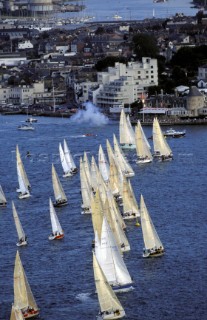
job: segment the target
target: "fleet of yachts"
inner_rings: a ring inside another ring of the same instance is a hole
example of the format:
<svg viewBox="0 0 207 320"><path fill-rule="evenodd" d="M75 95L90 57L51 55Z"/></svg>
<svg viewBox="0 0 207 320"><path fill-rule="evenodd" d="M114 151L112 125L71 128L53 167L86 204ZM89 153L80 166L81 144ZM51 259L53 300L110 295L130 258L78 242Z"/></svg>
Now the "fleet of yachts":
<svg viewBox="0 0 207 320"><path fill-rule="evenodd" d="M97 162L93 155L90 160L85 150L80 158L79 171L65 139L59 145L59 152L63 173L63 178L72 179L73 175L79 173L80 178L82 203L80 203L80 211L83 215L90 214L94 233L92 243L94 280L100 308L98 319L117 319L125 316L124 308L117 297L116 293L134 290L132 278L124 260L125 252L132 250L126 234L127 221L133 219L141 226L144 246L142 254L144 258L155 257L163 255L165 250L156 230L142 194L139 205L132 187L131 180L135 173L124 152L125 149L134 149L137 155L137 165L147 165L155 161L168 161L173 159L172 151L161 129L157 118L154 118L153 127L153 152L139 120L134 130L129 119L122 109L120 117L119 132L119 139L113 133L113 146L107 138L105 146L99 145ZM19 252L17 250L14 269L14 300L12 307L10 320L20 320L35 317L40 312L33 295L22 264ZM55 200L49 199L49 208L52 233L48 236L48 240L60 240L65 236L54 207L61 207L67 205L68 201L54 164L52 164L51 173ZM29 198L31 194L31 186L25 170L18 145L16 145L16 160L18 183L17 193L19 199ZM12 210L18 238L17 247L27 246L27 237L20 220L14 201L12 201ZM0 185L0 206L7 206L7 201L5 195Z"/></svg>

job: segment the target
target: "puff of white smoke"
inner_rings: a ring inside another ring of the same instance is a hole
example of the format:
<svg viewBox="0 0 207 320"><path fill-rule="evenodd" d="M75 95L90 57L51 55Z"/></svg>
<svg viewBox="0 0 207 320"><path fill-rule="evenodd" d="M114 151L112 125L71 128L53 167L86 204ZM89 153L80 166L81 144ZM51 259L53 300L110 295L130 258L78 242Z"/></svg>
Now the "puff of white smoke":
<svg viewBox="0 0 207 320"><path fill-rule="evenodd" d="M86 108L80 110L74 115L70 118L70 122L81 124L79 123L90 123L90 125L97 126L108 124L109 120L104 114L102 114L96 106L90 102L86 102L83 106Z"/></svg>

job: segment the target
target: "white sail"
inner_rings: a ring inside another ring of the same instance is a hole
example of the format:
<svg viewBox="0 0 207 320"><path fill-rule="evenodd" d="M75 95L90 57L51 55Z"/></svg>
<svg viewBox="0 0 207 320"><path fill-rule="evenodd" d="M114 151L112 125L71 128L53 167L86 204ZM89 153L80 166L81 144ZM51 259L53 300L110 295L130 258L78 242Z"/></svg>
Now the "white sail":
<svg viewBox="0 0 207 320"><path fill-rule="evenodd" d="M133 170L131 166L128 162L123 153L120 147L116 137L114 133L113 135L114 150L114 154L116 158L118 163L119 163L121 170L125 176L130 177L134 176L135 175Z"/></svg>
<svg viewBox="0 0 207 320"><path fill-rule="evenodd" d="M172 155L172 151L167 142L164 136L160 127L160 125L157 118L155 117L153 121L153 138L154 154L156 155L165 156L167 157Z"/></svg>
<svg viewBox="0 0 207 320"><path fill-rule="evenodd" d="M39 312L36 302L33 295L24 270L19 254L18 250L16 254L16 255L14 271L14 307L22 310L23 314L27 312L32 312L27 309L29 308L33 310L32 311L33 316L37 315Z"/></svg>
<svg viewBox="0 0 207 320"><path fill-rule="evenodd" d="M71 172L71 169L68 164L63 150L61 143L59 143L59 150L60 158L64 174L64 177L69 176L71 175L70 170Z"/></svg>
<svg viewBox="0 0 207 320"><path fill-rule="evenodd" d="M56 213L52 202L50 198L49 200L50 216L52 228L52 231L53 235L63 235L64 233L61 226Z"/></svg>
<svg viewBox="0 0 207 320"><path fill-rule="evenodd" d="M56 202L67 202L67 198L65 193L61 184L55 168L53 164L52 165L52 181L54 193L55 198Z"/></svg>
<svg viewBox="0 0 207 320"><path fill-rule="evenodd" d="M83 164L84 170L86 174L88 181L90 181L90 166L87 154L88 153L84 152L83 160Z"/></svg>
<svg viewBox="0 0 207 320"><path fill-rule="evenodd" d="M126 180L126 178L125 177L123 184L123 208L124 218L134 218L140 216L138 205L137 201L135 197L132 189L131 184L129 185L130 182Z"/></svg>
<svg viewBox="0 0 207 320"><path fill-rule="evenodd" d="M19 307L14 307L14 305L12 305L11 316L10 315L10 320L24 320L24 319L21 309L17 308Z"/></svg>
<svg viewBox="0 0 207 320"><path fill-rule="evenodd" d="M13 216L17 232L19 241L21 241L18 243L22 243L26 241L26 236L21 223L16 209L13 201L12 200L12 204Z"/></svg>
<svg viewBox="0 0 207 320"><path fill-rule="evenodd" d="M94 156L92 156L90 170L90 184L93 191L95 191L97 189L98 183L97 176L98 178L98 170L99 172Z"/></svg>
<svg viewBox="0 0 207 320"><path fill-rule="evenodd" d="M153 223L146 206L144 200L143 196L141 195L140 205L141 223L142 230L144 243L146 251L147 250L151 250L160 249L158 248L164 249L163 245L158 235Z"/></svg>
<svg viewBox="0 0 207 320"><path fill-rule="evenodd" d="M7 203L7 201L4 193L1 184L0 187L0 205L6 205Z"/></svg>
<svg viewBox="0 0 207 320"><path fill-rule="evenodd" d="M92 194L91 188L89 184L85 170L85 169L82 158L80 158L80 179L81 187L82 203L83 213L90 213L91 204L91 200Z"/></svg>
<svg viewBox="0 0 207 320"><path fill-rule="evenodd" d="M68 147L66 140L64 138L64 145L63 145L65 157L68 165L70 169L70 170L74 170L78 168L76 166L74 160Z"/></svg>
<svg viewBox="0 0 207 320"><path fill-rule="evenodd" d="M103 207L102 202L98 188L94 197L91 202L91 207L92 221L94 232L94 236L97 232L97 234L100 242L101 238L101 234L103 218L104 213L103 212Z"/></svg>
<svg viewBox="0 0 207 320"><path fill-rule="evenodd" d="M105 154L101 145L99 147L99 152L98 163L99 169L101 173L104 180L105 181L107 182L109 179L109 164Z"/></svg>
<svg viewBox="0 0 207 320"><path fill-rule="evenodd" d="M125 113L123 109L121 112L119 126L119 135L120 143L121 147L135 148L135 136L131 123L127 118Z"/></svg>
<svg viewBox="0 0 207 320"><path fill-rule="evenodd" d="M125 316L125 313L123 308L121 304L116 295L110 286L98 262L94 253L93 254L93 266L95 283L96 287L96 291L98 295L99 305L100 305L101 315L102 319L116 319L121 318Z"/></svg>
<svg viewBox="0 0 207 320"><path fill-rule="evenodd" d="M22 171L19 166L18 161L17 164L17 172L19 187L18 192L20 192L20 194L19 198L29 197L30 195L30 193L27 186L26 187L25 181L22 175Z"/></svg>
<svg viewBox="0 0 207 320"><path fill-rule="evenodd" d="M96 256L106 278L110 285L115 286L122 286L133 283L121 254L118 248L112 231L107 221L106 217L103 217L103 222L102 226L101 239L97 246L95 245L95 252Z"/></svg>
<svg viewBox="0 0 207 320"><path fill-rule="evenodd" d="M19 169L19 170L21 173L22 178L24 181L24 183L27 188L31 188L31 185L28 179L23 163L21 157L18 146L17 144L16 149L16 155L17 165Z"/></svg>
<svg viewBox="0 0 207 320"><path fill-rule="evenodd" d="M144 132L141 125L140 121L138 121L138 123L135 129L135 130L136 150L138 159L138 162L142 163L147 162L151 162L152 160L152 153L151 155L150 147Z"/></svg>

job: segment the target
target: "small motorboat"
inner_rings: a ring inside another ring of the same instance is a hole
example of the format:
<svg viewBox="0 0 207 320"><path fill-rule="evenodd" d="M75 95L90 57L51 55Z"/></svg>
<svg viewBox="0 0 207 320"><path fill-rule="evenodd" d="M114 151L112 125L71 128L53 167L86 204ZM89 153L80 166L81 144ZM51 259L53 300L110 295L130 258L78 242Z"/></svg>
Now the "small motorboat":
<svg viewBox="0 0 207 320"><path fill-rule="evenodd" d="M181 131L177 131L171 128L170 129L165 131L164 133L163 131L163 135L166 137L171 137L175 138L184 137L186 133L186 132L185 130Z"/></svg>
<svg viewBox="0 0 207 320"><path fill-rule="evenodd" d="M84 134L84 136L97 136L95 134L91 133L88 133Z"/></svg>
<svg viewBox="0 0 207 320"><path fill-rule="evenodd" d="M26 119L25 122L30 123L36 123L38 120L36 118L30 117Z"/></svg>

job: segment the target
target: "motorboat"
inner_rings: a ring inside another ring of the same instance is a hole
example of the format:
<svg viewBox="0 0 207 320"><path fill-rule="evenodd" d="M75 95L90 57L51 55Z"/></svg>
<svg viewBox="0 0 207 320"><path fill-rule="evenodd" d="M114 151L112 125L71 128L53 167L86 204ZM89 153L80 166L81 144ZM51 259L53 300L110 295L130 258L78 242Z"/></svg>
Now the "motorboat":
<svg viewBox="0 0 207 320"><path fill-rule="evenodd" d="M170 129L165 131L164 133L163 131L163 135L166 137L170 137L177 138L185 136L186 132L185 130L181 131L177 131L171 128Z"/></svg>
<svg viewBox="0 0 207 320"><path fill-rule="evenodd" d="M36 118L30 117L26 119L25 122L30 123L36 123L38 120Z"/></svg>

